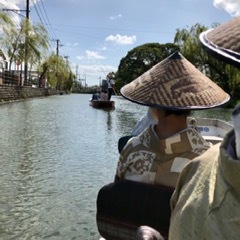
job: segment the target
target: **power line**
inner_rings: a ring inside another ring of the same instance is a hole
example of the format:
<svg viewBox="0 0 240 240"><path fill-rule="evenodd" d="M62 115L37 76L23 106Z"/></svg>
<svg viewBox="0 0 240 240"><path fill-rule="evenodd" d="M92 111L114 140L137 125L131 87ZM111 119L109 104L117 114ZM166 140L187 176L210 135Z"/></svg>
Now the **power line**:
<svg viewBox="0 0 240 240"><path fill-rule="evenodd" d="M51 24L48 15L44 6L44 4L42 0L39 0L33 7L42 25L45 26L48 32L50 39L57 39L55 32L51 26ZM52 43L51 41L50 43L52 48L53 48Z"/></svg>
<svg viewBox="0 0 240 240"><path fill-rule="evenodd" d="M55 38L57 38L54 31L53 30L52 25L51 27L50 21L47 14L43 1L42 0L39 2L41 2L43 10L46 16L47 20L46 26L47 28L49 23L50 28L53 33L54 36L55 34Z"/></svg>
<svg viewBox="0 0 240 240"><path fill-rule="evenodd" d="M19 15L19 16L26 17L18 12L26 12L26 10L12 9L5 9L5 8L1 10L6 11L13 12Z"/></svg>
<svg viewBox="0 0 240 240"><path fill-rule="evenodd" d="M46 10L44 6L44 4L42 0L38 1L34 6L34 8L40 21L44 27L45 26L48 30L49 34L51 38L57 38L55 33L52 27L51 26ZM37 3L41 3L41 5L39 4Z"/></svg>
<svg viewBox="0 0 240 240"><path fill-rule="evenodd" d="M128 31L132 32L153 33L159 34L162 33L169 33L171 32L154 31L150 31L138 29L134 29L120 28L114 28L98 27L86 26L78 25L74 25L58 24L51 24L54 25L61 27L67 27L69 29L70 27L79 28L87 29L92 30L102 30L100 31L104 30L109 31L109 30L114 31L122 31L126 32Z"/></svg>

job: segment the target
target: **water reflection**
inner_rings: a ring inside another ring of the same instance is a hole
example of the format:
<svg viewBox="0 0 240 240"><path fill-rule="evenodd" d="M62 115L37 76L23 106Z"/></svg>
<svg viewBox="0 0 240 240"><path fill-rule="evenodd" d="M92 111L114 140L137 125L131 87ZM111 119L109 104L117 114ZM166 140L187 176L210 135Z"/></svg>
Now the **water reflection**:
<svg viewBox="0 0 240 240"><path fill-rule="evenodd" d="M212 109L203 110L195 111L193 112L193 116L197 116L207 118L214 118L223 120L228 122L231 123L231 117L232 111L233 109L216 108L214 108Z"/></svg>
<svg viewBox="0 0 240 240"><path fill-rule="evenodd" d="M107 130L110 131L112 130L112 119L111 114L112 113L108 112L107 117Z"/></svg>

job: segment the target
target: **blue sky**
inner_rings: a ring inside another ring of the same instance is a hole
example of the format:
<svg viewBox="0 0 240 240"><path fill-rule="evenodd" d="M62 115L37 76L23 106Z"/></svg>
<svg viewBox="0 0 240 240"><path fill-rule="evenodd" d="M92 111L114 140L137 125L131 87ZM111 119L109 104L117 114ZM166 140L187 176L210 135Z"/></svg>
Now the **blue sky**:
<svg viewBox="0 0 240 240"><path fill-rule="evenodd" d="M131 50L136 47L146 43L157 42L161 44L173 42L174 37L177 29L181 29L199 23L209 27L214 23L222 23L230 20L232 17L240 15L240 0L30 0L30 19L35 23L42 22L48 30L51 40L51 50L56 52L57 39L60 40L59 54L66 57L71 65L74 72L78 74L78 78L86 78L87 85L98 85L100 79L104 79L107 73L111 71L116 71L121 59ZM26 9L26 0L0 0L0 9L18 9L22 10ZM12 12L10 14L16 22L19 20L19 15ZM20 13L25 15L25 11Z"/></svg>

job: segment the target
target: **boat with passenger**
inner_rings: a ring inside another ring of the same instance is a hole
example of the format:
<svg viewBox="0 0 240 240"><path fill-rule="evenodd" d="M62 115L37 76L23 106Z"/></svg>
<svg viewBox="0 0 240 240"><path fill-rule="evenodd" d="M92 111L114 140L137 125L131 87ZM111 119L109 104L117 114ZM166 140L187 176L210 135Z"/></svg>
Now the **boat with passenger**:
<svg viewBox="0 0 240 240"><path fill-rule="evenodd" d="M106 240L112 239L117 240L134 240L136 236L136 231L139 226L147 225L152 227L158 231L167 239L170 220L171 209L169 204L174 188L160 185L156 185L126 180L122 180L107 184L99 190L97 198L97 207L96 220L99 233ZM230 131L233 127L231 123L222 120L209 118L198 118L188 117L188 125L198 131L206 140L212 144L215 144L221 142L226 133ZM135 127L130 135L120 138L118 142L118 150L120 153L128 140L152 122L146 115Z"/></svg>
<svg viewBox="0 0 240 240"><path fill-rule="evenodd" d="M105 108L103 109L108 108L115 108L115 102L110 100L111 101L107 100L92 100L91 98L90 103L90 105L95 108L101 108L99 109Z"/></svg>
<svg viewBox="0 0 240 240"><path fill-rule="evenodd" d="M90 106L94 107L95 108L104 109L108 108L106 109L111 109L115 108L115 102L111 100L108 100L108 98L107 91L105 90L101 90L100 95L99 93L95 93L93 94L91 99L89 100Z"/></svg>

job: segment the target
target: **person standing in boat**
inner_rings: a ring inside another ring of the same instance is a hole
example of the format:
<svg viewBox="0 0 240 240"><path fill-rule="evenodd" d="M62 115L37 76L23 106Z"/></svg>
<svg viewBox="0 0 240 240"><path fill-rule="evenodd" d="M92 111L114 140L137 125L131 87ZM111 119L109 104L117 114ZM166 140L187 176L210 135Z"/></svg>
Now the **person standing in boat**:
<svg viewBox="0 0 240 240"><path fill-rule="evenodd" d="M108 91L108 99L110 102L111 98L111 97L113 93L113 87L115 83L114 79L112 78L114 77L113 73L109 73L107 76Z"/></svg>
<svg viewBox="0 0 240 240"><path fill-rule="evenodd" d="M211 146L196 130L188 126L187 122L187 118L192 110L202 109L206 109L219 106L225 103L229 100L229 95L192 65L188 60L183 57L181 53L176 52L156 65L132 82L124 86L120 91L123 97L133 102L143 105L149 106L153 117L157 123L149 126L139 135L130 139L120 153L119 160L117 166L115 181L124 179L152 184L158 184L170 187L175 187L179 175L183 168L187 164L194 158L204 153Z"/></svg>

